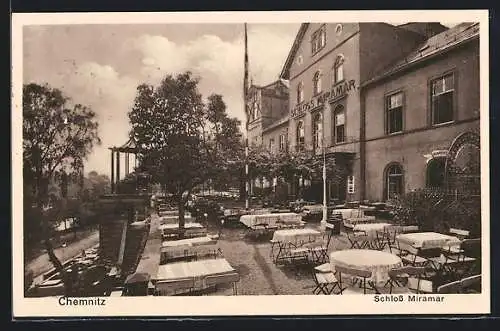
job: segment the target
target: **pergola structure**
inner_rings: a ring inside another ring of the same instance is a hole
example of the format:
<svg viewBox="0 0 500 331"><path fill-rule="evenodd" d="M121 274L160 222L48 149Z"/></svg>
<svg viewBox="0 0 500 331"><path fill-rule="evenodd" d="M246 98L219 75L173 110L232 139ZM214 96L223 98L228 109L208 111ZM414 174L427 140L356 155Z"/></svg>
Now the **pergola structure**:
<svg viewBox="0 0 500 331"><path fill-rule="evenodd" d="M139 154L139 149L135 141L131 137L125 144L119 147L110 147L111 153L111 193L113 194L117 193L118 184L120 180L120 156L122 153L125 154L125 177L130 173L130 156L131 154L135 155L134 160L134 168L137 167L137 154ZM116 157L116 163L114 162Z"/></svg>

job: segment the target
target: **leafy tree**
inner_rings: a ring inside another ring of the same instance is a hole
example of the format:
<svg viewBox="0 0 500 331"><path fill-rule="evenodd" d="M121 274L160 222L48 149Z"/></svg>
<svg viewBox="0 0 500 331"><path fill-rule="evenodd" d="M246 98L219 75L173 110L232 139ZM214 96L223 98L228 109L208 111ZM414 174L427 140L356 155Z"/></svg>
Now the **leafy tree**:
<svg viewBox="0 0 500 331"><path fill-rule="evenodd" d="M70 106L70 100L59 90L46 85L31 83L23 86L23 170L25 194L25 215L32 215L34 218L25 218L24 223L28 229L40 229L50 260L61 274L65 284L67 292L71 292L71 283L64 281L68 278L60 262L54 253L48 234L48 220L58 216L59 211L54 206L54 201L57 197L50 197L49 186L52 180L65 182L73 178L80 178L83 167L83 161L95 145L101 143L98 134L98 124L95 118L95 113L88 107L78 104ZM30 226L30 223L38 223L41 219L41 225Z"/></svg>
<svg viewBox="0 0 500 331"><path fill-rule="evenodd" d="M205 105L198 90L198 79L188 72L175 76L167 75L158 86L143 84L138 87L134 105L128 116L132 126L131 135L141 150L141 169L148 172L154 182L158 182L172 195L179 209L179 228L184 229L184 207L190 194L194 188L207 180L216 178L233 166L230 161L238 155L238 148L241 137L238 120L227 116L226 107L221 96L212 94Z"/></svg>

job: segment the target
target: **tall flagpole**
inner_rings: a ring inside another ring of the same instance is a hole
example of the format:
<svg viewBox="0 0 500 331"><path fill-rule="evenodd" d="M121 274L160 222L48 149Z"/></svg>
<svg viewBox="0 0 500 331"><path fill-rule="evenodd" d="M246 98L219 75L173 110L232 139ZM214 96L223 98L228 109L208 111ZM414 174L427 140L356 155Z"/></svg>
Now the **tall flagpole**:
<svg viewBox="0 0 500 331"><path fill-rule="evenodd" d="M326 187L327 189L326 166L326 156L325 152L324 133L324 124L323 126L324 121L321 123L322 127L322 137L321 142L322 142L323 162L323 209L322 222L325 223L327 222L327 192ZM321 120L324 120L323 116Z"/></svg>
<svg viewBox="0 0 500 331"><path fill-rule="evenodd" d="M249 117L248 100L247 95L249 86L248 85L248 66L249 68L248 59L248 53L247 30L247 25L248 24L244 23L244 45L245 49L244 56L244 84L243 91L246 119L246 127L245 150L245 208L248 209L249 207L249 188L250 190L249 176L248 155L249 157L248 142L248 125Z"/></svg>

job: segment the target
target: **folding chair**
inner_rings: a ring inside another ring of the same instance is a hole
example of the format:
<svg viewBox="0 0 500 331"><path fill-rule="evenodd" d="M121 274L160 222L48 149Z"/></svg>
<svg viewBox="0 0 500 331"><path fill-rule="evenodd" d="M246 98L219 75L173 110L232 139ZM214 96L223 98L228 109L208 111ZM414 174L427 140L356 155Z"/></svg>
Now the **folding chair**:
<svg viewBox="0 0 500 331"><path fill-rule="evenodd" d="M408 268L413 268L411 267L405 266L407 267L400 267L389 270L388 274L389 278L384 287L390 286L389 293L392 294L392 291L394 287L404 287L406 284L408 280L409 276L407 272L406 272Z"/></svg>
<svg viewBox="0 0 500 331"><path fill-rule="evenodd" d="M365 233L367 232L363 231L354 230L354 226L349 224L350 225L346 224L344 226L347 236L348 239L351 245L351 248L358 249L363 249L368 247L369 245L369 236Z"/></svg>
<svg viewBox="0 0 500 331"><path fill-rule="evenodd" d="M443 248L442 254L444 259L442 267L443 271L448 273L454 278L460 277L463 275L467 274L469 270L471 270L473 266L476 261L476 259L472 257L468 257L464 255L464 251L460 248L458 249L451 247Z"/></svg>
<svg viewBox="0 0 500 331"><path fill-rule="evenodd" d="M213 275L205 277L205 286L208 288L212 287L216 290L218 285L221 284L228 283L232 283L233 287L233 295L237 295L237 283L238 283L240 279L240 275L236 272L234 273L219 275Z"/></svg>
<svg viewBox="0 0 500 331"><path fill-rule="evenodd" d="M470 233L470 231L454 228L450 228L449 230L449 234L458 238L461 240L463 240L469 237Z"/></svg>
<svg viewBox="0 0 500 331"><path fill-rule="evenodd" d="M426 273L426 268L424 267L405 266L400 268L396 268L390 271L389 274L390 279L385 285L389 284L390 288L389 293L392 294L394 287L397 287L403 289L403 291L398 291L397 294L404 293L414 293L418 294L423 293L433 293L433 283L430 281L422 278Z"/></svg>
<svg viewBox="0 0 500 331"><path fill-rule="evenodd" d="M321 242L317 243L309 244L308 246L312 259L313 263L322 263L328 261L328 251L333 235L334 225L326 222L326 227L324 235Z"/></svg>
<svg viewBox="0 0 500 331"><path fill-rule="evenodd" d="M340 294L358 294L360 293L347 287L343 288L342 285L342 275L348 275L353 277L353 285L356 285L358 280L360 282L359 286L363 289L363 294L366 294L366 290L373 290L376 294L380 293L375 285L372 281L368 279L372 277L372 271L368 270L352 268L341 266L335 266L335 269L339 283L340 289Z"/></svg>
<svg viewBox="0 0 500 331"><path fill-rule="evenodd" d="M461 282L459 281L452 281L454 282L447 283L440 286L439 285L436 292L440 294L456 294L461 293Z"/></svg>
<svg viewBox="0 0 500 331"><path fill-rule="evenodd" d="M316 285L313 290L313 294L320 295L318 294L323 294L327 295L332 294L337 287L341 293L341 288L338 281L333 272L329 271L330 272L319 272L314 268L313 275L313 279Z"/></svg>
<svg viewBox="0 0 500 331"><path fill-rule="evenodd" d="M464 278L460 280L461 288L461 293L481 293L481 280L482 278L480 274Z"/></svg>
<svg viewBox="0 0 500 331"><path fill-rule="evenodd" d="M414 233L419 232L419 226L415 225L409 225L405 226L402 226L401 229L401 233Z"/></svg>
<svg viewBox="0 0 500 331"><path fill-rule="evenodd" d="M397 235L402 232L402 227L400 226L391 226L387 231L386 235L387 245L386 245L388 248L390 253L393 254L400 256L401 254L401 249L398 241L396 238Z"/></svg>
<svg viewBox="0 0 500 331"><path fill-rule="evenodd" d="M415 247L411 245L408 245L401 249L401 258L404 265L408 265L416 267L419 266L424 266L428 264L428 259L424 257L420 256L421 252L421 248Z"/></svg>

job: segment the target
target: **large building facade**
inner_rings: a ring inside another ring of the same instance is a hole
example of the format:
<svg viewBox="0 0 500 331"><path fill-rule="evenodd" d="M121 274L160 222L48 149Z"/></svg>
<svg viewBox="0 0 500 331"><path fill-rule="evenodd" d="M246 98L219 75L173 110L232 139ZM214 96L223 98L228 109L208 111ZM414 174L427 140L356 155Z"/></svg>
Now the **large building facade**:
<svg viewBox="0 0 500 331"><path fill-rule="evenodd" d="M439 172L442 167L439 151L448 149L452 141L463 132L479 129L479 53L477 24L462 24L449 29L437 23L411 23L398 26L382 23L303 23L300 28L279 78L288 81L289 90L288 115L267 123L260 133L260 144L276 152L286 147L290 151L307 151L334 159L335 163L348 169L348 174L340 180L327 180L327 199L336 201L385 200L392 195L427 186L438 186L442 176ZM315 200L322 201L323 183L311 183L310 188L318 194L309 195ZM282 137L287 134L287 143Z"/></svg>
<svg viewBox="0 0 500 331"><path fill-rule="evenodd" d="M479 55L479 24L461 24L429 39L417 49L394 65L386 72L366 82L363 87L364 120L365 134L363 138L365 160L360 185L364 184L364 198L372 200L385 200L394 195L425 187L436 188L444 188L445 170L449 149L456 138L466 133L476 133L479 137L480 101ZM479 165L479 149L470 149L466 158L467 163L474 162ZM479 169L469 169L474 170L471 174L479 174Z"/></svg>

